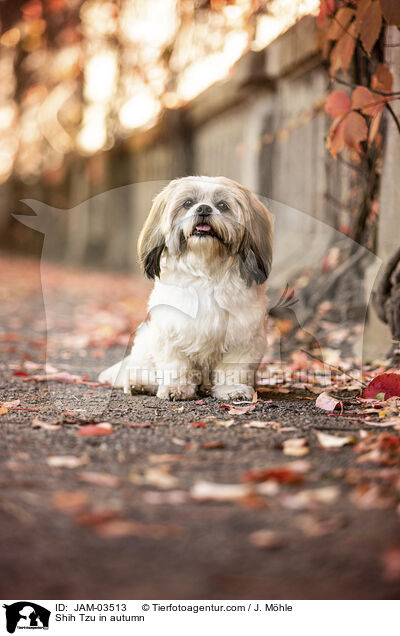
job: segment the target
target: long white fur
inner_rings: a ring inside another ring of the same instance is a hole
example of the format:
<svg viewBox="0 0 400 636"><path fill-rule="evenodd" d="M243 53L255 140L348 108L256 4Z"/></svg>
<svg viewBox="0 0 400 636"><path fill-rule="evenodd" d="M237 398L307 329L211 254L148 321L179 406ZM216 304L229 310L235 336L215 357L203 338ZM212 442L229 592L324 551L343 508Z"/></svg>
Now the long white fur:
<svg viewBox="0 0 400 636"><path fill-rule="evenodd" d="M181 399L195 399L199 387L220 399L251 399L254 392L254 374L264 353L266 344L266 283L248 285L240 272L238 252L244 229L250 229L250 238L261 229L255 226L257 216L265 235L254 236L254 241L265 241L264 252L271 260L272 221L268 211L247 189L233 181L220 177L191 177L173 181L157 196L139 240L139 253L143 262L156 240L164 239L165 244L160 261L160 274L155 279L154 287L149 300L149 317L138 329L131 352L125 359L102 372L99 377L101 382L108 382L127 391L134 390L157 394L158 398ZM217 238L190 236L194 226L194 211L181 207L186 197L196 199L195 209L201 204L208 204L212 209L210 224L219 231L230 245L228 250ZM220 211L215 204L219 197L229 202L230 210L229 214ZM178 233L183 231L187 243L183 251L178 250Z"/></svg>

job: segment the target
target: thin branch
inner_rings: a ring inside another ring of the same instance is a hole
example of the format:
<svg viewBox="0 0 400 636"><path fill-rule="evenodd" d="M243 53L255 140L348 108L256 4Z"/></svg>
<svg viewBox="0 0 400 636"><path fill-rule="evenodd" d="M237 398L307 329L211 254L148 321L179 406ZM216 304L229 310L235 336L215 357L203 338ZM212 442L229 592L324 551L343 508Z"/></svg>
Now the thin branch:
<svg viewBox="0 0 400 636"><path fill-rule="evenodd" d="M390 113L393 119L399 133L400 133L400 123L393 109L389 103L386 103L386 107Z"/></svg>
<svg viewBox="0 0 400 636"><path fill-rule="evenodd" d="M335 366L321 360L318 357L303 349L300 349L301 352L303 352L310 357L329 367L335 371L338 371L343 374L350 378L354 381L360 383L363 387L367 387L366 383L365 383L358 379L354 377L339 367L335 367Z"/></svg>

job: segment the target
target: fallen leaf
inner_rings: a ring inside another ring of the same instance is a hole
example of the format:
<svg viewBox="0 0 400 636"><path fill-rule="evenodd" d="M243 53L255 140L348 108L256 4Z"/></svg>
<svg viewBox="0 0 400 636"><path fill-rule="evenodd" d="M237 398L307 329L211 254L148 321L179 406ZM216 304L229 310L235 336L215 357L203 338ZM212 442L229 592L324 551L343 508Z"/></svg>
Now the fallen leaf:
<svg viewBox="0 0 400 636"><path fill-rule="evenodd" d="M158 463L178 462L185 458L183 454L153 454L148 457L150 463L160 464Z"/></svg>
<svg viewBox="0 0 400 636"><path fill-rule="evenodd" d="M362 396L364 398L375 398L378 394L383 393L386 399L396 396L400 398L400 371L394 372L383 373L376 376L373 379L364 390Z"/></svg>
<svg viewBox="0 0 400 636"><path fill-rule="evenodd" d="M294 519L294 524L303 532L305 536L312 538L326 535L335 532L343 525L344 521L336 516L330 519L319 519L314 515L309 513L305 513L296 516Z"/></svg>
<svg viewBox="0 0 400 636"><path fill-rule="evenodd" d="M220 405L220 408L223 408L228 409L228 413L231 415L242 415L252 411L256 408L254 403L251 403L245 406L237 406L233 405L225 404Z"/></svg>
<svg viewBox="0 0 400 636"><path fill-rule="evenodd" d="M0 415L4 415L8 413L8 408L6 406L2 405L0 407Z"/></svg>
<svg viewBox="0 0 400 636"><path fill-rule="evenodd" d="M82 471L84 472L77 473L77 477L80 481L96 485L114 488L120 485L121 481L117 476L102 472L88 471Z"/></svg>
<svg viewBox="0 0 400 636"><path fill-rule="evenodd" d="M113 425L107 422L103 422L93 425L86 425L79 429L77 435L80 436L88 436L107 435L113 433Z"/></svg>
<svg viewBox="0 0 400 636"><path fill-rule="evenodd" d="M85 455L78 457L70 455L66 455L64 456L50 456L46 459L46 463L50 466L54 467L67 468L71 468L71 469L82 466L90 462L89 456Z"/></svg>
<svg viewBox="0 0 400 636"><path fill-rule="evenodd" d="M249 536L249 540L251 544L259 548L268 549L275 549L282 548L285 544L285 540L281 535L274 531L267 529L261 529L251 533Z"/></svg>
<svg viewBox="0 0 400 636"><path fill-rule="evenodd" d="M323 449L336 449L342 447L346 445L355 444L357 440L352 436L336 436L332 435L319 431L314 431L319 443Z"/></svg>
<svg viewBox="0 0 400 636"><path fill-rule="evenodd" d="M343 402L333 397L326 392L322 392L316 399L316 406L321 409L325 410L332 411L339 409L343 412Z"/></svg>
<svg viewBox="0 0 400 636"><path fill-rule="evenodd" d="M55 507L64 511L72 513L81 509L87 504L88 500L88 494L82 491L68 492L70 491L59 491L54 494L52 498L52 502Z"/></svg>
<svg viewBox="0 0 400 636"><path fill-rule="evenodd" d="M202 421L198 421L200 422L191 422L190 425L191 426L195 428L205 428L208 426Z"/></svg>
<svg viewBox="0 0 400 636"><path fill-rule="evenodd" d="M363 483L359 485L350 493L349 498L351 502L361 509L385 509L394 506L395 502L394 498L386 495L380 485L374 484Z"/></svg>
<svg viewBox="0 0 400 636"><path fill-rule="evenodd" d="M218 426L225 427L223 428L228 428L236 424L235 420L232 418L233 419L225 420L215 420L215 424Z"/></svg>
<svg viewBox="0 0 400 636"><path fill-rule="evenodd" d="M11 409L19 406L20 404L20 400L18 399L14 400L8 401L1 403L4 408Z"/></svg>
<svg viewBox="0 0 400 636"><path fill-rule="evenodd" d="M201 447L207 449L222 449L226 447L226 444L222 441L209 441L201 444Z"/></svg>
<svg viewBox="0 0 400 636"><path fill-rule="evenodd" d="M309 453L308 443L306 438L291 438L283 441L283 454L291 456L303 456Z"/></svg>
<svg viewBox="0 0 400 636"><path fill-rule="evenodd" d="M118 512L116 510L108 509L99 509L91 511L80 512L75 515L74 519L78 524L86 526L95 526L103 523L112 519L114 519L118 516Z"/></svg>
<svg viewBox="0 0 400 636"><path fill-rule="evenodd" d="M250 494L252 489L248 486L243 484L221 484L204 481L197 481L192 488L190 492L191 498L197 501L234 501L242 498Z"/></svg>
<svg viewBox="0 0 400 636"><path fill-rule="evenodd" d="M294 510L311 509L318 507L318 504L330 504L337 500L340 493L339 488L335 486L325 486L327 487L318 488L311 490L304 490L294 494L284 495L281 500L284 507Z"/></svg>
<svg viewBox="0 0 400 636"><path fill-rule="evenodd" d="M104 538L117 538L127 536L136 536L154 539L173 538L181 538L184 533L184 529L178 526L158 524L148 524L136 521L110 520L95 525L94 529L97 534Z"/></svg>
<svg viewBox="0 0 400 636"><path fill-rule="evenodd" d="M280 423L275 421L264 421L252 420L244 424L244 428L270 429L279 430L280 428Z"/></svg>
<svg viewBox="0 0 400 636"><path fill-rule="evenodd" d="M263 469L248 470L242 475L241 480L247 482L264 482L270 480L285 484L298 484L304 482L304 477L305 467L298 465L300 462L292 462L292 463L285 465ZM307 468L309 466L307 461Z"/></svg>
<svg viewBox="0 0 400 636"><path fill-rule="evenodd" d="M154 491L147 491L143 493L143 500L147 503L153 505L180 505L188 502L189 496L185 491L179 490L171 490L166 492Z"/></svg>
<svg viewBox="0 0 400 636"><path fill-rule="evenodd" d="M41 420L37 417L35 417L32 422L33 429L34 428L40 428L46 430L61 430L61 427L58 425L48 423Z"/></svg>
<svg viewBox="0 0 400 636"><path fill-rule="evenodd" d="M169 474L169 466L161 466L159 467L154 467L148 468L145 472L144 478L146 483L152 486L163 489L171 489L175 488L180 484L177 478Z"/></svg>
<svg viewBox="0 0 400 636"><path fill-rule="evenodd" d="M123 422L120 424L134 428L151 428L151 423L149 422Z"/></svg>

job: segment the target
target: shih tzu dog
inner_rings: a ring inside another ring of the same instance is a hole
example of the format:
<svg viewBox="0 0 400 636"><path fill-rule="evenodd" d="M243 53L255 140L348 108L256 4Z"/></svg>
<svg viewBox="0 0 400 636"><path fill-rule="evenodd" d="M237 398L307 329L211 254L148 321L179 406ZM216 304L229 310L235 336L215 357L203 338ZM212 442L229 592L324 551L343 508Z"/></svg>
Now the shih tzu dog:
<svg viewBox="0 0 400 636"><path fill-rule="evenodd" d="M195 398L198 390L207 392L219 399L252 399L256 372L266 347L266 282L272 262L272 218L266 207L246 188L229 178L200 176L173 180L155 197L150 213L139 236L138 247L139 258L145 272L155 283L150 297L148 318L138 328L130 354L123 360L102 372L99 378L101 382L109 382L127 391L153 393L160 398L181 400Z"/></svg>

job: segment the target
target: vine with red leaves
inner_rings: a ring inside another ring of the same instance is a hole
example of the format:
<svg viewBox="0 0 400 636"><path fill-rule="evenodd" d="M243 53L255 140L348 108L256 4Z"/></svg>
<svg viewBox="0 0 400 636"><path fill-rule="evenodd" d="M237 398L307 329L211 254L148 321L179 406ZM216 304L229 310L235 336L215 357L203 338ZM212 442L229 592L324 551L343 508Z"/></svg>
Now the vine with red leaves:
<svg viewBox="0 0 400 636"><path fill-rule="evenodd" d="M352 236L356 241L373 247L374 243L380 168L382 157L382 116L385 110L391 115L400 133L400 124L391 105L392 101L400 99L400 92L393 91L393 79L391 71L384 61L388 26L400 27L400 0L321 0L320 11L317 20L323 53L328 61L332 84L340 83L346 90L336 89L329 96L326 103L326 111L333 120L326 142L327 148L333 157L346 162L341 155L345 150L349 155L350 164L354 169L361 195L353 223Z"/></svg>

